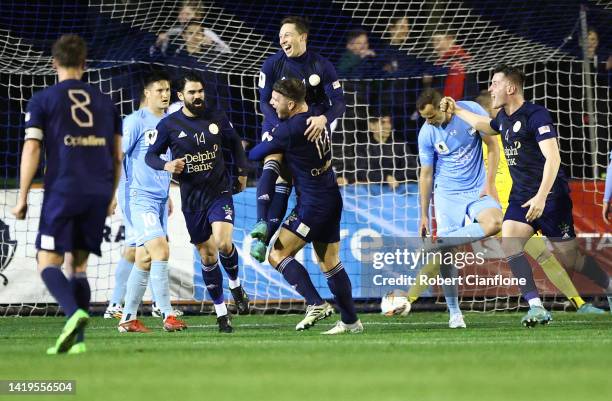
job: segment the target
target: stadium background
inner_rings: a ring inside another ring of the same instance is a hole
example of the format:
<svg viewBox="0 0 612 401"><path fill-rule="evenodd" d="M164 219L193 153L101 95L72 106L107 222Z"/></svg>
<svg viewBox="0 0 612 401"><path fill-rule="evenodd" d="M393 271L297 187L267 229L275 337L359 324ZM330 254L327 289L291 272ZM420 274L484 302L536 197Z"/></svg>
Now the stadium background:
<svg viewBox="0 0 612 401"><path fill-rule="evenodd" d="M307 16L311 24L308 46L337 63L345 49L346 35L353 29L365 29L376 55L340 77L346 94L348 109L333 137L336 173L350 179L357 173L356 156L364 157L361 145L372 143L368 133L368 119L391 114L393 127L393 161L403 159L407 182L392 190L382 180L343 186L344 204L342 255L354 284L354 295L360 298L359 265L355 252L361 236L391 235L407 237L415 234L418 216L416 138L421 121L414 117L416 98L424 87L423 75L434 75L433 86L441 87L448 65L437 65L431 38L434 33L450 33L473 57L464 64L466 75L464 98L473 98L487 86L491 68L500 61L522 66L527 74L526 97L549 108L559 128L563 167L572 179L576 226L583 235L603 237L609 231L600 220L602 179L610 149L610 70L605 70L605 55L610 54L612 32L610 3L603 1L567 1L560 7L550 1L461 1L316 1L288 4L241 1L203 3L202 24L217 33L233 50L228 54L208 50L197 55L163 54L150 50L158 34L174 27L181 1L105 1L71 2L5 1L0 21L0 176L3 184L0 217L7 225L2 238L18 241L13 261L1 271L10 279L8 286L0 286L0 314L55 312L46 304L50 299L35 272L33 244L37 227L36 202L27 221L15 222L8 213L15 200L19 158L23 134L23 114L28 100L34 92L56 82L50 63L49 47L61 33L80 33L89 42L88 70L84 78L110 95L124 117L139 105L142 75L154 68L165 68L175 76L188 69L195 69L206 77L209 106L227 110L234 125L249 146L257 140L262 120L257 107L257 76L263 60L277 50L278 23L286 14ZM241 258L246 287L262 310L302 307L295 294L269 265L259 265L248 257ZM180 234L180 216L176 217L172 232L173 298L183 300L201 299L202 292L193 276L192 250ZM120 215L108 221L109 234L103 259L92 258L90 273L94 301L106 301L113 286L113 269L119 257L121 234ZM244 236L254 221L255 190L251 188L237 198L236 241L244 257L249 246ZM581 4L588 25L599 32L599 52L603 61L587 75L579 42L581 35ZM390 43L389 20L397 16L407 16L410 24L409 38L399 46ZM482 294L494 309L508 308L507 297L516 295L515 289L487 288ZM324 281L307 250L304 257L317 285L325 297L330 295ZM552 301L561 300L538 272L538 281ZM376 168L384 156L367 156L368 164ZM508 271L503 263L495 260L490 271ZM477 309L489 303L471 299L469 305ZM579 286L592 296L598 292L579 281ZM398 67L390 72L384 68L392 59ZM610 261L603 252L599 256Z"/></svg>

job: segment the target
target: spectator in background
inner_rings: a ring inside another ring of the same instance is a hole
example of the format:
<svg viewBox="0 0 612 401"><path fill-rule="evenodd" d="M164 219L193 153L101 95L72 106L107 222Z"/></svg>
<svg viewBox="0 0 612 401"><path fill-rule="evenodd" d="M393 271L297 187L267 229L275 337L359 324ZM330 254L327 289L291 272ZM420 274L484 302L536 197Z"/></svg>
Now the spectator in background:
<svg viewBox="0 0 612 401"><path fill-rule="evenodd" d="M606 73L612 70L612 54L609 53L609 49L603 49L599 47L600 41L598 32L592 27L588 29L586 45L586 51L588 59L592 62L592 68L599 73Z"/></svg>
<svg viewBox="0 0 612 401"><path fill-rule="evenodd" d="M174 51L177 54L184 52L192 56L197 56L206 51L213 50L222 53L230 53L232 52L228 45L212 31L206 28L203 28L201 21L197 20L191 20L185 27L181 34L182 42L180 46Z"/></svg>
<svg viewBox="0 0 612 401"><path fill-rule="evenodd" d="M393 127L392 118L388 112L375 113L368 121L368 133L365 141L357 144L357 167L356 176L357 182L383 184L392 190L400 190L409 179L416 180L416 156L410 155L407 145L396 137Z"/></svg>
<svg viewBox="0 0 612 401"><path fill-rule="evenodd" d="M367 32L363 30L354 30L349 32L347 39L346 50L339 60L337 69L340 76L347 77L361 78L360 74L365 76L364 67L368 60L373 58L377 55L374 50L370 49Z"/></svg>
<svg viewBox="0 0 612 401"><path fill-rule="evenodd" d="M404 17L397 17L391 18L390 23L388 27L389 38L392 45L402 47L407 41L409 35L410 29L409 21L407 17L403 16Z"/></svg>
<svg viewBox="0 0 612 401"><path fill-rule="evenodd" d="M448 96L457 99L462 99L466 97L465 89L466 79L465 66L471 59L471 55L456 43L455 35L448 34L437 33L432 36L432 43L435 51L438 57L434 66L447 68L447 73L443 85L443 96ZM425 75L423 79L425 86L431 86L432 79L432 75Z"/></svg>
<svg viewBox="0 0 612 401"><path fill-rule="evenodd" d="M159 34L155 43L150 50L150 54L153 55L158 52L165 56L171 53L182 51L187 41L186 36L190 36L199 35L193 39L197 40L201 43L202 51L208 48L213 48L220 53L231 53L230 47L214 32L207 28L202 29L201 21L202 17L201 13L202 5L200 1L184 1L179 11L176 24L167 31ZM189 47L194 48L196 47L193 43ZM195 27L197 22L200 27Z"/></svg>

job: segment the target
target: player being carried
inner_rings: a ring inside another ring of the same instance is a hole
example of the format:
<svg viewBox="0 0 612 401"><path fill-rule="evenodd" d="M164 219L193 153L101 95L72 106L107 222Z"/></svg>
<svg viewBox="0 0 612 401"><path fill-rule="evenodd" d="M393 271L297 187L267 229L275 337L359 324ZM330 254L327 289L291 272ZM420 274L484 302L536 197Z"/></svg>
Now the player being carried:
<svg viewBox="0 0 612 401"><path fill-rule="evenodd" d="M262 66L259 79L260 97L260 108L264 116L262 131L262 137L268 133L280 122L276 112L270 104L274 83L281 79L295 78L303 82L306 88L306 102L312 114L308 119L305 134L312 141L324 132L326 126L334 127L336 119L344 113L346 106L342 89L333 65L326 59L314 51L307 50L308 24L302 17L291 16L282 19L279 35L279 42L282 49L267 59ZM278 229L286 212L288 199L291 192L290 177L279 177L283 171L278 160L267 158L264 162L263 170L257 186L257 223L251 232L253 239L250 253L257 261L264 262L267 246L272 236Z"/></svg>
<svg viewBox="0 0 612 401"><path fill-rule="evenodd" d="M26 132L20 171L20 191L17 204L12 211L17 219L25 219L28 205L28 194L39 164L42 142L45 149L46 167L44 182L45 191L36 241L38 268L45 286L56 300L68 319L55 345L47 350L48 354L85 352L84 329L89 319L90 288L86 273L89 252L101 256L101 245L106 217L114 207L111 203L121 172L121 119L110 98L95 88L81 81L85 66L87 47L83 39L75 35L62 35L52 47L53 65L58 75L58 83L34 95L28 104L25 120ZM72 276L69 281L61 270L65 254L71 252L72 256L67 264Z"/></svg>
<svg viewBox="0 0 612 401"><path fill-rule="evenodd" d="M314 142L309 141L304 133L308 128L308 120L315 115L305 101L306 93L305 85L298 79L291 78L277 81L274 85L270 103L275 110L281 123L262 137L262 142L253 148L248 155L251 160L262 160L269 155L274 155L277 160L281 158L285 161L293 178L298 196L296 206L285 221L272 247L268 260L305 299L308 306L305 318L296 326L296 330L307 329L333 312L332 307L322 299L313 284L306 269L294 257L308 242L312 242L321 269L335 298L341 313L341 321L323 334L357 333L363 331L363 327L355 312L351 282L339 258L340 224L342 209L342 200L335 174L331 168L331 147L329 126L325 127L321 136Z"/></svg>
<svg viewBox="0 0 612 401"><path fill-rule="evenodd" d="M144 161L149 146L157 140L156 126L163 117L170 100L170 78L165 72L155 71L145 78L144 94L146 106L126 117L124 121L122 146L124 154L123 166L125 179L123 193L126 199L119 199L122 206L126 228L126 239L133 238L133 243L136 248L135 255L136 262L129 275L125 299L125 306L118 328L119 332L150 332L137 318L137 311L150 279L155 300L162 313L164 330L171 332L186 329L186 324L175 316L170 303L168 260L169 256L169 245L167 239L167 222L169 211L169 200L170 172L152 170ZM165 160L172 160L169 151L165 156Z"/></svg>
<svg viewBox="0 0 612 401"><path fill-rule="evenodd" d="M513 182L502 228L502 247L514 276L524 280L525 284L520 286L521 293L530 305L529 311L522 319L522 325L533 328L537 323L546 324L552 319L550 314L542 305L529 262L523 252L524 246L538 229L552 242L557 257L563 265L583 274L603 289L612 305L612 282L593 257L582 253L579 249L573 226L572 206L567 179L560 168L560 156L557 141L557 133L549 113L544 107L525 101L523 93L524 75L518 68L502 65L495 68L489 91L491 95L492 107L500 110L494 119L471 112L450 98L444 98L440 104L441 110L456 115L480 131L489 135L501 134L504 150Z"/></svg>
<svg viewBox="0 0 612 401"><path fill-rule="evenodd" d="M191 241L197 248L202 259L204 282L213 301L220 332L230 333L234 330L224 301L221 272L218 265L219 258L229 278L229 286L239 313L249 313L248 297L238 278L238 254L232 240L234 213L231 179L223 155L223 148L230 149L239 171L239 192L246 186L246 173L248 165L240 139L223 111L206 108L204 96L204 83L200 77L188 72L180 81L178 96L185 106L166 117L157 125L157 137L151 140L145 160L148 165L157 170L165 170L176 175L180 185L182 208ZM171 150L174 160L166 161L159 156Z"/></svg>

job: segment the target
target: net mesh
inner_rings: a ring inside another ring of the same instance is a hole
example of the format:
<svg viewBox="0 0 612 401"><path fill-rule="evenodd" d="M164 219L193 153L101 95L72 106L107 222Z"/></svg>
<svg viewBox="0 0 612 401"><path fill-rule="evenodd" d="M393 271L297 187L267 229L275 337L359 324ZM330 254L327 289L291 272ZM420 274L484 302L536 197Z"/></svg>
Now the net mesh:
<svg viewBox="0 0 612 401"><path fill-rule="evenodd" d="M250 145L260 136L261 118L258 108L257 74L264 59L278 50L278 22L286 15L308 15L310 20L309 48L327 57L338 67L348 107L333 133L333 165L345 184L342 188L345 205L342 227L341 257L353 282L355 297L361 295L359 249L360 239L382 235L415 236L418 223L417 136L421 124L414 106L419 93L429 85L471 99L488 86L491 68L502 61L521 66L527 74L526 98L549 108L558 127L563 165L572 181L577 231L599 235L608 231L599 220L603 183L598 180L605 171L609 154L610 100L610 71L606 66L611 29L609 2L588 1L586 19L599 32L599 47L590 64L592 90L588 91L580 41L580 2L569 2L565 7L553 7L550 2L512 1L317 1L295 4L274 3L153 1L147 2L93 0L52 2L7 0L0 20L0 123L5 134L0 139L0 168L3 184L0 219L7 224L9 236L3 238L3 263L0 271L10 280L7 286L0 285L0 314L46 312L53 301L36 275L34 247L38 219L36 209L41 193L33 197L28 221L15 223L9 208L15 203L25 106L33 93L56 82L48 49L59 34L71 32L84 36L89 46L88 69L84 79L110 95L124 117L138 108L143 74L155 68L165 68L175 77L190 69L205 75L208 100L227 111L233 124ZM290 310L304 305L292 288L268 264L260 265L247 256L250 243L247 234L254 222L255 195L253 186L235 199L237 214L235 241L241 257L242 278L257 310ZM173 300L207 300L183 224L178 215L174 221L171 254ZM114 267L119 259L122 237L121 216L108 220L103 259L91 258L89 272L95 302L107 302L114 284ZM352 68L341 68L348 33L364 30L372 52ZM485 304L499 310L518 306L515 290L502 287L488 290ZM310 247L300 254L322 296L331 297L324 277L318 271ZM189 2L203 29L189 36L179 11ZM464 298L464 305L479 310L482 300L472 293ZM493 268L508 273L506 264L498 261ZM463 76L459 83L448 81L449 74ZM17 240L14 254L5 245ZM543 276L538 278L541 288L547 285ZM593 114L588 112L587 102L593 105ZM551 291L551 298L563 300Z"/></svg>

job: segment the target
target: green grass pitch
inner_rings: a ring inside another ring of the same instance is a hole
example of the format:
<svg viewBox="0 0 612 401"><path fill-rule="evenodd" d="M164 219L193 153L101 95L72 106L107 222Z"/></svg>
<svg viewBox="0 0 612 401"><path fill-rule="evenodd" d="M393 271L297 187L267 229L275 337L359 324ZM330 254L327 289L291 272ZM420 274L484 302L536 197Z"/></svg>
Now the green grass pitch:
<svg viewBox="0 0 612 401"><path fill-rule="evenodd" d="M145 324L156 330L150 334L121 334L116 331L116 321L93 317L87 332L88 353L81 355L46 356L44 352L54 341L64 322L64 318L0 318L0 379L61 379L77 381L77 394L70 396L45 395L12 397L0 395L0 399L37 400L200 400L204 401L347 400L455 400L556 400L612 400L612 315L589 316L557 312L550 326L525 329L519 323L521 315L516 313L466 314L467 330L447 329L447 315L443 313L413 313L407 318L387 318L373 314L361 315L366 330L364 334L329 337L319 334L334 322L328 319L306 332L296 333L293 328L301 315L238 316L234 318L235 333L231 335L217 333L214 316L187 316L189 330L177 333L163 333L159 319L145 318Z"/></svg>

